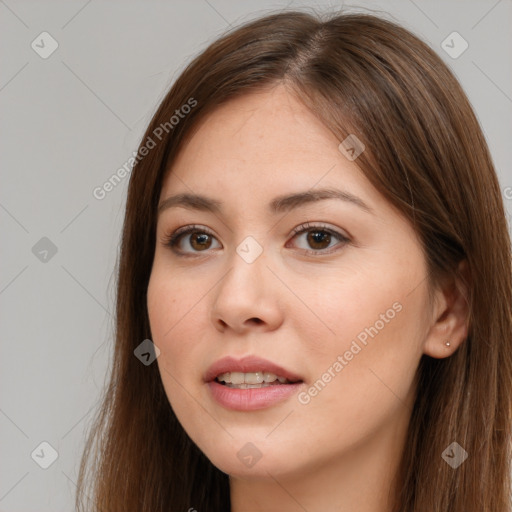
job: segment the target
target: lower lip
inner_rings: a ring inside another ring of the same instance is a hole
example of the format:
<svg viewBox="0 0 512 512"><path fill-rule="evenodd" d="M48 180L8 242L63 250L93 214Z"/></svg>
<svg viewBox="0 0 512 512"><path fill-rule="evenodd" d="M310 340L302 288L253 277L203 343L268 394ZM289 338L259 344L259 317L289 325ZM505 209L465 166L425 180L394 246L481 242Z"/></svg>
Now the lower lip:
<svg viewBox="0 0 512 512"><path fill-rule="evenodd" d="M243 389L233 388L223 385L214 380L207 383L213 397L219 404L229 409L241 411L249 411L263 409L285 400L289 398L296 393L303 383L303 382L291 384L282 384L256 388Z"/></svg>

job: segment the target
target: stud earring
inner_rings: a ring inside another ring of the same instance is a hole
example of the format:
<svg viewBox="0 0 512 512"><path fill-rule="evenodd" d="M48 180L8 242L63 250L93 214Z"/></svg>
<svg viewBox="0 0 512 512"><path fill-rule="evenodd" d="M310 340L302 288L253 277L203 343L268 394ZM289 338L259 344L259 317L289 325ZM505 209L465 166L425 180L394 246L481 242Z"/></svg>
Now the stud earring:
<svg viewBox="0 0 512 512"><path fill-rule="evenodd" d="M450 342L451 341L446 341L445 344L448 348L451 344L450 343Z"/></svg>

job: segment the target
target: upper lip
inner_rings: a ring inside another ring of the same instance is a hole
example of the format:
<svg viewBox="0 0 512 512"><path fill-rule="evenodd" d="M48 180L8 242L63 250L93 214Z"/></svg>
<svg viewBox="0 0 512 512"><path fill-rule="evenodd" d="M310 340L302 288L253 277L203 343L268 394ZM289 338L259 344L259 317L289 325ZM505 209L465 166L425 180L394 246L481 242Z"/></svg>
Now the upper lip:
<svg viewBox="0 0 512 512"><path fill-rule="evenodd" d="M239 359L234 358L230 356L219 359L209 367L204 376L204 381L207 382L213 381L218 375L229 372L240 372L244 373L253 372L269 372L281 377L284 377L292 382L300 381L304 380L300 376L268 360L255 356L250 355Z"/></svg>

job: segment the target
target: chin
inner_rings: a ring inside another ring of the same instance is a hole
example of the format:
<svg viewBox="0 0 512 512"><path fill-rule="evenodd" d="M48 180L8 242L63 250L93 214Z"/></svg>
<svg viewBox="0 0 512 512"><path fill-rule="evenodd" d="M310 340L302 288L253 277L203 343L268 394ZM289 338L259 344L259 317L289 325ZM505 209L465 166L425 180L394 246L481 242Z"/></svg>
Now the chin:
<svg viewBox="0 0 512 512"><path fill-rule="evenodd" d="M267 441L265 447L256 439L251 440L249 435L245 440L233 439L228 444L211 447L203 451L213 465L223 472L233 477L263 479L267 479L273 476L289 474L297 471L298 465L296 450L294 455L288 451L280 450Z"/></svg>

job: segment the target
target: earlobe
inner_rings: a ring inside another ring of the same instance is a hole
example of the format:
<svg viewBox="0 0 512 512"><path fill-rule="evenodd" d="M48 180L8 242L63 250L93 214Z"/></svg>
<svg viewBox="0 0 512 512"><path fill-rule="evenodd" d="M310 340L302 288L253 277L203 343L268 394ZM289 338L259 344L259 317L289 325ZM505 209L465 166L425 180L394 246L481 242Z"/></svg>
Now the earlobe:
<svg viewBox="0 0 512 512"><path fill-rule="evenodd" d="M424 353L435 358L443 358L451 356L468 337L469 312L469 276L467 262L463 261L459 265L458 274L461 278L455 277L445 281L439 290L437 290L433 318L424 342Z"/></svg>

